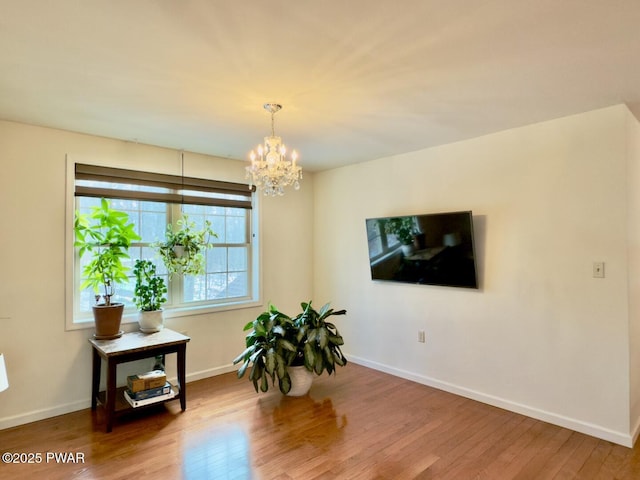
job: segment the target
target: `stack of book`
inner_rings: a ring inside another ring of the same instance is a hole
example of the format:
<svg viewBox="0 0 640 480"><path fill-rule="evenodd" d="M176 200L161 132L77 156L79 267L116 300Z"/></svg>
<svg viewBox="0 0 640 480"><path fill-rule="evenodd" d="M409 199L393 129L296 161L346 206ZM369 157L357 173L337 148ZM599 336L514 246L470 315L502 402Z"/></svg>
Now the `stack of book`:
<svg viewBox="0 0 640 480"><path fill-rule="evenodd" d="M127 388L124 393L124 397L132 407L139 407L167 400L176 396L171 384L167 381L165 372L160 370L153 371L127 377Z"/></svg>

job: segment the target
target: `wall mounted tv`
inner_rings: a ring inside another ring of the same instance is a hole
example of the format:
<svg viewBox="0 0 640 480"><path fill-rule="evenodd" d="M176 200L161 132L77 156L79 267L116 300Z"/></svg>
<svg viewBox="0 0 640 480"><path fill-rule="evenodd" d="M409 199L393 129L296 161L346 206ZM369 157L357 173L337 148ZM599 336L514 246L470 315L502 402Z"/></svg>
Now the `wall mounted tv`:
<svg viewBox="0 0 640 480"><path fill-rule="evenodd" d="M369 259L372 279L418 284L473 288L478 288L473 228L473 217L471 211L427 214L408 216L374 218L366 219Z"/></svg>

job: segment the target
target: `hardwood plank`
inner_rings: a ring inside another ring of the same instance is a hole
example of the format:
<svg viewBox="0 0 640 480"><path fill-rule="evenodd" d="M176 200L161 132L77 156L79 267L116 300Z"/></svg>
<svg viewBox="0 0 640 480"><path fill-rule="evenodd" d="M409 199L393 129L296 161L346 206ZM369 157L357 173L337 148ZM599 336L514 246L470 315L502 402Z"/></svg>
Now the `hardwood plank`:
<svg viewBox="0 0 640 480"><path fill-rule="evenodd" d="M237 379L233 373L189 383L187 411L181 412L176 402L117 420L111 433L104 433L104 414L87 409L0 432L0 450L21 453L73 452L84 455L85 463L0 464L0 478L9 480L26 478L69 479L113 479L136 478L179 479L339 479L523 479L640 479L640 448L629 449L350 363L335 376L317 378L308 397L285 398L276 390L257 395L248 381Z"/></svg>
<svg viewBox="0 0 640 480"><path fill-rule="evenodd" d="M632 458L630 458L630 453L628 448L618 445L614 445L610 453L603 463L603 467L602 471L606 474L609 473L614 478L627 480L640 478L640 449L636 447L633 450L631 454ZM628 468L628 463L631 463L633 468Z"/></svg>
<svg viewBox="0 0 640 480"><path fill-rule="evenodd" d="M561 429L559 434L563 435L568 432L568 436L566 440L546 462L538 474L541 479L553 479L559 472L568 459L572 457L575 451L582 442L584 437L583 435L565 429Z"/></svg>
<svg viewBox="0 0 640 480"><path fill-rule="evenodd" d="M603 478L613 478L606 475L606 472L602 469L605 460L609 455L613 447L613 446L610 442L600 441L586 460L578 473L580 477L587 478L594 478L598 477Z"/></svg>
<svg viewBox="0 0 640 480"><path fill-rule="evenodd" d="M598 439L583 435L582 440L572 455L563 465L559 472L554 476L554 480L559 480L579 478L590 478L588 477L581 477L578 473L582 467L589 458L599 441Z"/></svg>

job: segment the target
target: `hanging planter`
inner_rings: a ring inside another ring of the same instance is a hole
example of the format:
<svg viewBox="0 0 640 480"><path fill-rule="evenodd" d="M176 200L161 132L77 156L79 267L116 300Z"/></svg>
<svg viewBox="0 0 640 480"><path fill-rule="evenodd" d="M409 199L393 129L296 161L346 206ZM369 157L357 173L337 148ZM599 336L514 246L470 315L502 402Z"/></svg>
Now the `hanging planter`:
<svg viewBox="0 0 640 480"><path fill-rule="evenodd" d="M212 230L210 221L206 220L204 228L197 229L195 223L189 219L187 215L183 215L182 219L178 220L178 229L174 232L173 225L168 225L164 242L154 244L170 276L174 274L187 275L201 275L205 273L205 250L210 247L209 241L212 237L217 239L217 234Z"/></svg>

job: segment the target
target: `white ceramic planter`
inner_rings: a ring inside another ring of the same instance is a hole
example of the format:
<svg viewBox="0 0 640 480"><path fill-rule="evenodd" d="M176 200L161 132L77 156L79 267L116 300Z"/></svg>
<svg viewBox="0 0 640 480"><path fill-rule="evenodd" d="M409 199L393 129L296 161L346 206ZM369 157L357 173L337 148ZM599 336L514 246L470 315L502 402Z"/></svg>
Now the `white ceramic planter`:
<svg viewBox="0 0 640 480"><path fill-rule="evenodd" d="M138 316L139 328L142 332L147 333L152 333L157 332L163 329L163 310L149 311L139 311Z"/></svg>
<svg viewBox="0 0 640 480"><path fill-rule="evenodd" d="M406 245L402 244L401 247L402 251L405 256L410 256L415 250L415 248L413 244Z"/></svg>
<svg viewBox="0 0 640 480"><path fill-rule="evenodd" d="M298 366L292 367L288 367L288 372L291 379L291 389L287 395L288 396L303 396L307 394L312 384L314 376L314 373L309 371L303 366Z"/></svg>

